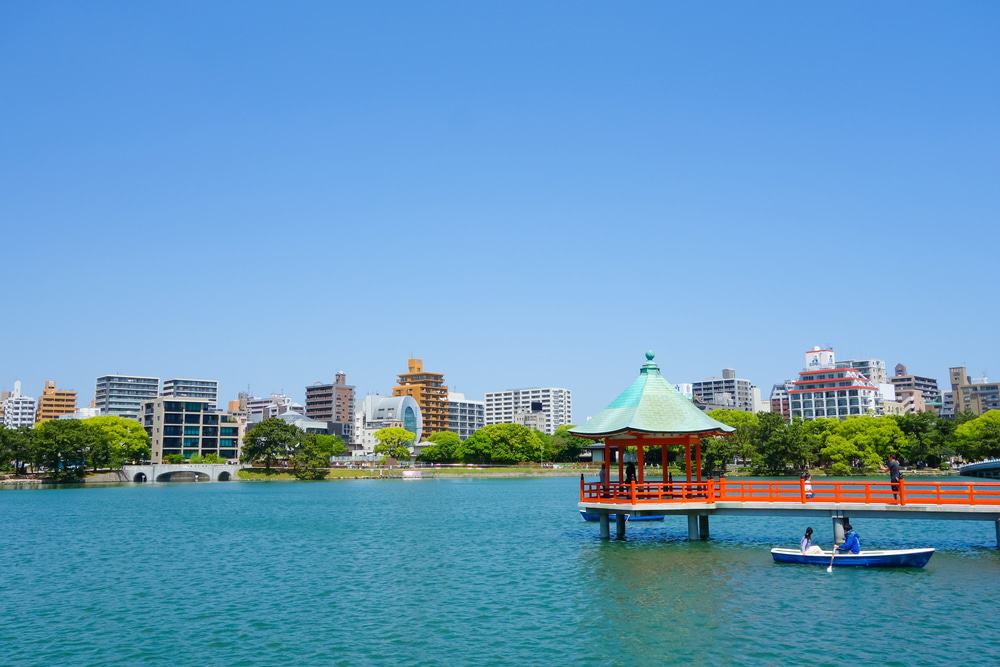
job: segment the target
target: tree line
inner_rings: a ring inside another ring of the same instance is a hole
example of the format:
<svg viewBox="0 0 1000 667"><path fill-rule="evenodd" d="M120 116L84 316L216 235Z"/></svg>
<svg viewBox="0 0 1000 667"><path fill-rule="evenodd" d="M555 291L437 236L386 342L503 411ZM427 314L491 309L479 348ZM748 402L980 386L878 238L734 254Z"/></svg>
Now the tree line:
<svg viewBox="0 0 1000 667"><path fill-rule="evenodd" d="M149 437L143 427L136 421L113 416L100 416L83 420L63 419L49 420L39 423L33 428L8 429L0 425L0 470L22 475L40 473L55 481L71 481L81 479L89 468L93 470L121 468L124 464L148 461L150 456Z"/></svg>
<svg viewBox="0 0 1000 667"><path fill-rule="evenodd" d="M241 461L252 464L263 463L266 472L271 473L276 463L282 463L298 479L321 479L327 476L331 456L341 456L347 453L347 447L339 436L307 433L279 418L268 418L248 428L244 436L241 454Z"/></svg>
<svg viewBox="0 0 1000 667"><path fill-rule="evenodd" d="M461 441L457 434L445 431L432 434L428 439L431 444L421 450L417 460L434 463L475 463L508 464L545 461L554 462L576 462L584 448L593 441L572 436L569 431L575 426L567 425L558 427L552 436L517 424L505 423L489 425L477 430L466 441Z"/></svg>
<svg viewBox="0 0 1000 667"><path fill-rule="evenodd" d="M843 419L794 420L788 423L779 413L752 413L733 410L713 410L710 416L737 429L730 437L708 438L702 440L703 464L709 473L724 470L727 465L744 465L754 474L769 475L788 474L812 468L821 468L833 475L863 474L877 471L892 453L904 464L920 468L948 468L952 457L970 461L1000 456L1000 409L978 416L963 414L953 419L942 418L932 413L922 413L893 416L857 416Z"/></svg>

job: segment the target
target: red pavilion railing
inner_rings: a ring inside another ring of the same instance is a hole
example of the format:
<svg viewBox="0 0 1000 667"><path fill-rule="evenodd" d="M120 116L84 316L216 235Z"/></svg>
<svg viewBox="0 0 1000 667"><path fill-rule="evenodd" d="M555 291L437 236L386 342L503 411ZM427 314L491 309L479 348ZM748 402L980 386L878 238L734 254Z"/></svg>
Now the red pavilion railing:
<svg viewBox="0 0 1000 667"><path fill-rule="evenodd" d="M606 483L585 481L581 475L580 490L580 501L637 505L650 504L729 501L744 502L795 503L825 502L870 504L1000 506L1000 482L950 482L901 480L897 485L886 481L812 481L811 490L800 480L711 479L700 482L612 482Z"/></svg>

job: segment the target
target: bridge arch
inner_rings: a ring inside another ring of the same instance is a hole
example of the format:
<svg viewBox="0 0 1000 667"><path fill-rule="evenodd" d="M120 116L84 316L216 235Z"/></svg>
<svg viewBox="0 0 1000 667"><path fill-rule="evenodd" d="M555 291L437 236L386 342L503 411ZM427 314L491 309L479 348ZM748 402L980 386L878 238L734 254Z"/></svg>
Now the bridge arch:
<svg viewBox="0 0 1000 667"><path fill-rule="evenodd" d="M227 471L222 471L218 474L217 481L221 482L226 481L231 481L231 474Z"/></svg>
<svg viewBox="0 0 1000 667"><path fill-rule="evenodd" d="M135 483L144 483L148 481L147 475L143 472L139 472L134 475L132 481Z"/></svg>
<svg viewBox="0 0 1000 667"><path fill-rule="evenodd" d="M174 470L161 473L156 477L156 482L182 482L191 481L196 482L207 481L211 481L210 475L202 471L190 469L181 469L179 470Z"/></svg>

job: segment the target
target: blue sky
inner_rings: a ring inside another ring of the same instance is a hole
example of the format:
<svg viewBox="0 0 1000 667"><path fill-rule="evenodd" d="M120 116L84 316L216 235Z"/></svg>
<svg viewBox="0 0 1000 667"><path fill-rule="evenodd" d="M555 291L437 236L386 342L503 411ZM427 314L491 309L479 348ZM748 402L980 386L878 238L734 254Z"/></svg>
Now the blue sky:
<svg viewBox="0 0 1000 667"><path fill-rule="evenodd" d="M50 377L90 399L96 375L110 372L219 378L226 398L245 388L302 394L304 385L344 369L360 391L387 391L411 354L469 395L517 386L554 385L573 389L577 421L597 411L632 380L648 347L674 382L697 380L730 366L765 388L795 374L809 345L833 345L841 358L875 356L944 379L950 364L1000 376L996 268L1000 203L1000 6L993 2L695 3L476 3L28 2L0 4L0 263L5 285L0 341L0 386L21 378L32 394Z"/></svg>

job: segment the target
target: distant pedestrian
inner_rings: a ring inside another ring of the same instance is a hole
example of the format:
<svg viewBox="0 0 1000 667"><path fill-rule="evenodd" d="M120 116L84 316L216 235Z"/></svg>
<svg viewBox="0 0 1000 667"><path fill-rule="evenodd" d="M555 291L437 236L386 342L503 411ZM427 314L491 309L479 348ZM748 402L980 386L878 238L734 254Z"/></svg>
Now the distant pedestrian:
<svg viewBox="0 0 1000 667"><path fill-rule="evenodd" d="M607 463L602 463L599 474L599 479L601 486L601 490L602 496L608 496L609 472Z"/></svg>
<svg viewBox="0 0 1000 667"><path fill-rule="evenodd" d="M895 455L889 454L887 465L888 468L892 493L894 501L898 501L899 484L901 476L899 463Z"/></svg>
<svg viewBox="0 0 1000 667"><path fill-rule="evenodd" d="M810 473L806 472L801 475L802 482L803 484L804 494L807 499L813 498L815 494L812 486Z"/></svg>
<svg viewBox="0 0 1000 667"><path fill-rule="evenodd" d="M629 462L626 466L625 472L626 474L625 483L636 481L636 467L633 462Z"/></svg>

